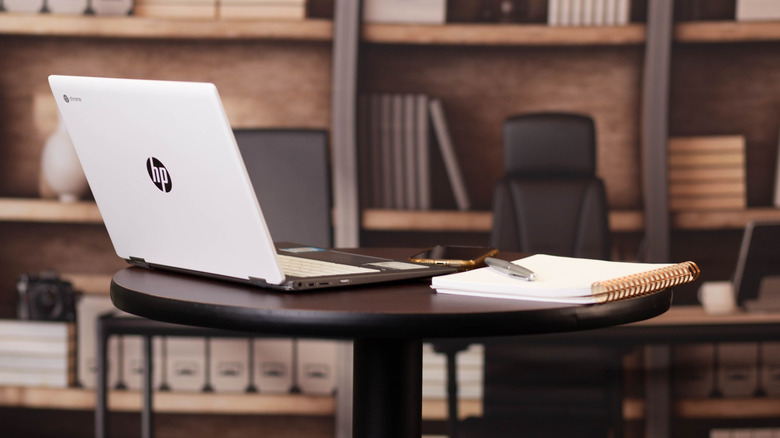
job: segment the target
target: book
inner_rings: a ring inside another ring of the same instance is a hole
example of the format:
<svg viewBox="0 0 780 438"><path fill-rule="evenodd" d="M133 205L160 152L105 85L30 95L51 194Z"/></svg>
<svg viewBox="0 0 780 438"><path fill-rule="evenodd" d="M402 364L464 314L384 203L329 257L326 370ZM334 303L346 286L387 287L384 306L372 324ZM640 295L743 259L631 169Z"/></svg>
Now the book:
<svg viewBox="0 0 780 438"><path fill-rule="evenodd" d="M590 304L607 302L630 298L655 292L677 285L695 281L699 274L699 267L693 262L661 264L621 262L538 254L512 262L536 272L536 281L526 281L508 276L488 267L443 276L433 277L431 286L439 293L466 295L496 298L576 304Z"/></svg>
<svg viewBox="0 0 780 438"><path fill-rule="evenodd" d="M431 99L429 103L431 119L433 123L434 130L444 162L454 196L456 200L458 209L462 211L469 210L470 203L464 182L463 176L456 157L448 126L441 101L438 99Z"/></svg>
<svg viewBox="0 0 780 438"><path fill-rule="evenodd" d="M780 207L780 135L778 135L778 153L776 161L775 185L774 192L774 197L773 202L775 207Z"/></svg>
<svg viewBox="0 0 780 438"><path fill-rule="evenodd" d="M745 170L745 139L741 136L701 136L697 137L671 138L668 145L669 183L669 207L672 211L695 210L744 209L747 204L747 194Z"/></svg>
<svg viewBox="0 0 780 438"><path fill-rule="evenodd" d="M365 0L362 9L364 22L383 23L396 23L437 24L444 24L446 17L446 0Z"/></svg>
<svg viewBox="0 0 780 438"><path fill-rule="evenodd" d="M737 0L735 15L737 21L768 21L780 19L780 3L776 0Z"/></svg>
<svg viewBox="0 0 780 438"><path fill-rule="evenodd" d="M33 386L66 387L75 383L75 324L66 322L18 320L0 320L0 384L16 386Z"/></svg>

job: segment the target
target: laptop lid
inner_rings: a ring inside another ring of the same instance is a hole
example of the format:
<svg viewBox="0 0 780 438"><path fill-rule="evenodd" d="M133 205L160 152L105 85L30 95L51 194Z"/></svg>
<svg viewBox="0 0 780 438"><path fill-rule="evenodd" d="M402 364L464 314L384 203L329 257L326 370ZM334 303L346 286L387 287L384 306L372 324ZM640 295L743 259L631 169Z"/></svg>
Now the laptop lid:
<svg viewBox="0 0 780 438"><path fill-rule="evenodd" d="M285 278L279 265L274 246L215 86L209 83L201 83L59 76L49 76L50 85L118 257L144 263L247 280L251 277L262 279L270 285L282 283Z"/></svg>

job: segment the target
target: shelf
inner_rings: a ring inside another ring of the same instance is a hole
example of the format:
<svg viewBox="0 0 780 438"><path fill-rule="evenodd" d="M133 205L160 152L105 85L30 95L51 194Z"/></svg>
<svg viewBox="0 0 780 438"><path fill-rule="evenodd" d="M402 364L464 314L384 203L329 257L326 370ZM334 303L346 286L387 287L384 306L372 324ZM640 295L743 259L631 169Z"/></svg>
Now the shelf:
<svg viewBox="0 0 780 438"><path fill-rule="evenodd" d="M492 225L492 213L488 211L463 211L433 210L421 211L382 209L368 209L363 211L362 218L363 229L373 231L430 231L453 232L490 232ZM643 217L640 211L611 211L609 217L610 229L614 232L622 232L641 231L643 224Z"/></svg>
<svg viewBox="0 0 780 438"><path fill-rule="evenodd" d="M774 21L752 22L720 21L703 21L699 22L688 22L676 24L674 28L674 38L676 42L691 43L754 42L763 41L780 41L780 22Z"/></svg>
<svg viewBox="0 0 780 438"><path fill-rule="evenodd" d="M366 24L362 29L362 40L371 43L394 44L459 45L529 46L584 45L622 45L645 44L645 26L641 24L633 24L625 26L571 27L554 27L543 25L458 24L427 25Z"/></svg>
<svg viewBox="0 0 780 438"><path fill-rule="evenodd" d="M78 16L35 14L20 14L0 13L0 34L12 35L116 38L159 39L257 39L280 40L331 41L333 33L332 21L319 19L280 21L179 19L173 19L115 16Z"/></svg>
<svg viewBox="0 0 780 438"><path fill-rule="evenodd" d="M676 417L691 419L739 419L762 418L780 418L780 398L756 397L758 398L723 398L701 399L681 399L673 401L673 412ZM623 400L623 419L628 420L641 420L645 418L646 401L638 398L628 398Z"/></svg>
<svg viewBox="0 0 780 438"><path fill-rule="evenodd" d="M153 403L155 412L175 413L242 414L331 416L335 411L335 399L331 396L298 395L284 394L224 394L155 392ZM0 406L46 409L93 410L95 406L95 394L93 390L72 388L4 387L0 387ZM110 391L108 401L109 409L113 411L136 412L141 409L141 394L137 391Z"/></svg>
<svg viewBox="0 0 780 438"><path fill-rule="evenodd" d="M780 209L769 207L762 207L760 208L749 208L744 210L700 211L676 212L672 214L672 228L680 230L707 230L730 229L740 229L745 227L750 220L765 221L780 220Z"/></svg>
<svg viewBox="0 0 780 438"><path fill-rule="evenodd" d="M288 394L228 394L173 392L155 392L153 403L155 412L166 413L228 414L249 415L335 416L335 397L331 396ZM93 410L95 406L95 394L93 390L76 388L56 388L0 386L0 406L40 409ZM109 410L121 412L138 412L141 408L141 394L137 391L110 391L108 400ZM443 420L447 418L447 402L443 399L424 399L422 409L423 418L431 420ZM481 400L461 400L459 404L459 414L462 418L482 415L482 407Z"/></svg>
<svg viewBox="0 0 780 438"><path fill-rule="evenodd" d="M726 398L704 399L689 399L679 400L674 403L674 409L677 415L683 418L694 419L736 419L759 418L780 418L780 398L758 397L756 398Z"/></svg>
<svg viewBox="0 0 780 438"><path fill-rule="evenodd" d="M780 313L774 312L756 312L750 313L743 311L728 314L718 315L707 314L701 305L677 305L671 307L668 311L656 317L631 324L638 326L685 326L708 325L731 325L764 324L775 324L780 323Z"/></svg>
<svg viewBox="0 0 780 438"><path fill-rule="evenodd" d="M65 203L54 200L14 198L0 198L0 221L63 223L98 224L102 224L102 218L94 202L78 201L80 202Z"/></svg>

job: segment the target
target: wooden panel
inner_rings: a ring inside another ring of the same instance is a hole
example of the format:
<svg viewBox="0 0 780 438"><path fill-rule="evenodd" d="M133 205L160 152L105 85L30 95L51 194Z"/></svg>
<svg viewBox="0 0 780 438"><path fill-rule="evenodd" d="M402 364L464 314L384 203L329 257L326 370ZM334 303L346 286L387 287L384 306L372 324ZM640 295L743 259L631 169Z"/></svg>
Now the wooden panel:
<svg viewBox="0 0 780 438"><path fill-rule="evenodd" d="M634 209L640 207L639 132L639 97L642 57L642 49L633 47L605 47L589 48L477 47L372 45L362 52L361 92L422 92L441 99L450 127L458 159L462 166L468 191L475 209L491 209L493 188L502 171L501 126L505 118L514 114L538 111L572 111L593 115L596 124L598 147L597 171L606 183L610 207L614 209Z"/></svg>
<svg viewBox="0 0 780 438"><path fill-rule="evenodd" d="M315 43L248 41L161 41L0 36L0 56L10 68L0 70L0 142L3 150L0 166L0 196L38 196L38 170L42 145L56 124L56 109L46 81L49 74L66 74L214 82L219 89L232 124L238 127L301 127L328 128L330 124L330 43Z"/></svg>

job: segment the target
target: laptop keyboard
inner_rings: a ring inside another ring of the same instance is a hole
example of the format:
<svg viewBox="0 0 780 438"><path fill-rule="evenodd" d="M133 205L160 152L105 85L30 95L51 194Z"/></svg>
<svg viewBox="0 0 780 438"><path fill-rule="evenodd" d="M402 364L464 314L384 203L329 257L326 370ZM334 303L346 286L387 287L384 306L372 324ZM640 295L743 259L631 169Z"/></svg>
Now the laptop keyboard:
<svg viewBox="0 0 780 438"><path fill-rule="evenodd" d="M280 262L283 272L287 275L299 277L313 277L333 275L344 275L376 272L380 270L336 263L278 254L277 256Z"/></svg>

